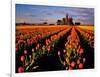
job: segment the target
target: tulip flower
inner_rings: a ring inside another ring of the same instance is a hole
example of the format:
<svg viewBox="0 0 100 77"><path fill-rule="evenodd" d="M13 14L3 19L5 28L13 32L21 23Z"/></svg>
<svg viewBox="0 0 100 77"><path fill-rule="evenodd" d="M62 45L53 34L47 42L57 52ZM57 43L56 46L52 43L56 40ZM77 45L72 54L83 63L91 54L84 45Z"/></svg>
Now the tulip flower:
<svg viewBox="0 0 100 77"><path fill-rule="evenodd" d="M68 69L68 70L72 70L73 69L70 65Z"/></svg>
<svg viewBox="0 0 100 77"><path fill-rule="evenodd" d="M84 52L82 48L79 50L79 53L80 55Z"/></svg>
<svg viewBox="0 0 100 77"><path fill-rule="evenodd" d="M83 63L87 62L86 61L85 57L84 59L83 57Z"/></svg>
<svg viewBox="0 0 100 77"><path fill-rule="evenodd" d="M77 62L77 64L80 64L80 59L78 59Z"/></svg>
<svg viewBox="0 0 100 77"><path fill-rule="evenodd" d="M24 50L24 54L26 55L27 54L27 50Z"/></svg>
<svg viewBox="0 0 100 77"><path fill-rule="evenodd" d="M78 65L79 69L82 69L83 68L83 64L81 63Z"/></svg>
<svg viewBox="0 0 100 77"><path fill-rule="evenodd" d="M32 48L32 52L34 52L34 48Z"/></svg>
<svg viewBox="0 0 100 77"><path fill-rule="evenodd" d="M23 56L21 56L21 61L24 62L25 61L25 57Z"/></svg>
<svg viewBox="0 0 100 77"><path fill-rule="evenodd" d="M64 53L66 53L66 50L63 50Z"/></svg>
<svg viewBox="0 0 100 77"><path fill-rule="evenodd" d="M18 73L23 73L24 71L23 67L20 66L18 69Z"/></svg>
<svg viewBox="0 0 100 77"><path fill-rule="evenodd" d="M60 56L60 51L58 51L58 56Z"/></svg>
<svg viewBox="0 0 100 77"><path fill-rule="evenodd" d="M71 63L72 68L73 67L75 67L75 62L73 60Z"/></svg>
<svg viewBox="0 0 100 77"><path fill-rule="evenodd" d="M68 57L66 59L67 64L68 62L69 64L69 60L70 61Z"/></svg>
<svg viewBox="0 0 100 77"><path fill-rule="evenodd" d="M63 63L64 67L66 64L65 60Z"/></svg>

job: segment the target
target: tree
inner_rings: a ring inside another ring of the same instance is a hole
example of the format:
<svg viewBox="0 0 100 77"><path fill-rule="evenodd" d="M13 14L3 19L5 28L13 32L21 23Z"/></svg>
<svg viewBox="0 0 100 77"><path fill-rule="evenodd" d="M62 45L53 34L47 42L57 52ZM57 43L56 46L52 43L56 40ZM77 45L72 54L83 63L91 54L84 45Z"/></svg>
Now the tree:
<svg viewBox="0 0 100 77"><path fill-rule="evenodd" d="M57 25L61 25L62 21L61 20L57 20Z"/></svg>

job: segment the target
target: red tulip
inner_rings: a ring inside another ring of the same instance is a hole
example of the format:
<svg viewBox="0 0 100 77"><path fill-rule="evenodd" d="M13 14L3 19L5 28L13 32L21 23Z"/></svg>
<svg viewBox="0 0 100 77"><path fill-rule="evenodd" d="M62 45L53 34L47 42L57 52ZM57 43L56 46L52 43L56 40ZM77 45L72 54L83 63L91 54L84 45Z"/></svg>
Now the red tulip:
<svg viewBox="0 0 100 77"><path fill-rule="evenodd" d="M84 52L82 48L81 48L79 52L80 55Z"/></svg>
<svg viewBox="0 0 100 77"><path fill-rule="evenodd" d="M20 73L24 72L23 66L22 68L21 65L18 69L18 73Z"/></svg>
<svg viewBox="0 0 100 77"><path fill-rule="evenodd" d="M18 47L16 47L16 52L18 49Z"/></svg>
<svg viewBox="0 0 100 77"><path fill-rule="evenodd" d="M48 39L46 39L46 45L48 45Z"/></svg>
<svg viewBox="0 0 100 77"><path fill-rule="evenodd" d="M80 68L78 69L82 69L83 68L83 64L81 62L78 67Z"/></svg>
<svg viewBox="0 0 100 77"><path fill-rule="evenodd" d="M74 67L75 66L75 62L71 62L71 66Z"/></svg>
<svg viewBox="0 0 100 77"><path fill-rule="evenodd" d="M70 65L68 69L68 70L72 70L73 69Z"/></svg>

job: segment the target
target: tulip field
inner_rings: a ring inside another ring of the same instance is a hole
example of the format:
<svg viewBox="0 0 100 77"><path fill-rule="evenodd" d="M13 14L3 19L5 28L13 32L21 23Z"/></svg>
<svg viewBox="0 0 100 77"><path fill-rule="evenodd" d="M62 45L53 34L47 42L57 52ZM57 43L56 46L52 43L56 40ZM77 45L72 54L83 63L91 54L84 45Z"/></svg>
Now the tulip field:
<svg viewBox="0 0 100 77"><path fill-rule="evenodd" d="M49 26L31 26L25 25L27 26L16 26L16 35L15 43L16 45L15 50L15 63L16 73L31 72L49 71L69 70L74 70L89 69L94 68L94 26L67 26L63 25Z"/></svg>

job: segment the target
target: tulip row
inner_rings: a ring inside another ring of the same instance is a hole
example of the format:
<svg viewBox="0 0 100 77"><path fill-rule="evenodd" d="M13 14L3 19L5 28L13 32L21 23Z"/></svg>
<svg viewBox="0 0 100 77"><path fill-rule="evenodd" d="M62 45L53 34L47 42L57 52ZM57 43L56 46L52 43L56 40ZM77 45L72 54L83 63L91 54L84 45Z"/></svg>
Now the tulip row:
<svg viewBox="0 0 100 77"><path fill-rule="evenodd" d="M33 44L34 43L38 43L39 42L43 39L50 37L66 29L65 27L51 27L49 28L45 27L47 28L43 27L44 28L39 27L39 30L36 26L36 28L29 29L31 28L27 29L28 28L22 29L18 29L16 32L16 49L19 50L17 49L22 50L20 49L25 48Z"/></svg>
<svg viewBox="0 0 100 77"><path fill-rule="evenodd" d="M49 36L61 31L65 29L65 27L49 27L51 28L46 27L40 28L42 27L36 28L38 27L34 28L35 27L31 28L19 29L16 30L16 43L27 42L32 43L36 42L40 39L42 39ZM28 41L31 40L31 42Z"/></svg>
<svg viewBox="0 0 100 77"><path fill-rule="evenodd" d="M88 44L93 48L94 48L94 32L90 30L86 29L81 29L83 28L76 27L76 28L84 38L87 42L88 40Z"/></svg>
<svg viewBox="0 0 100 77"><path fill-rule="evenodd" d="M48 55L52 55L52 52L54 48L55 43L59 40L60 36L61 37L71 29L71 27L69 27L65 29L61 31L59 31L62 29L56 30L61 32L59 32L57 33L48 38L47 37L44 41L36 43L35 46L28 45L30 46L26 45L29 43L23 42L25 43L19 43L19 48L16 48L16 62L18 65L17 69L16 67L16 72L22 72L31 71L38 68L39 66L37 64L36 60L45 54ZM33 64L34 66L30 71L30 69ZM58 29L57 27L56 29ZM22 45L23 44L23 47Z"/></svg>
<svg viewBox="0 0 100 77"><path fill-rule="evenodd" d="M68 37L67 39L66 37L67 41L65 43L65 47L63 51L63 54L64 60L61 59L61 54L60 53L62 52L58 51L58 55L60 60L63 65L64 65L65 69L69 70L76 69L80 69L84 68L85 58L83 55L84 53L84 49L81 47L79 38L76 31L74 27L73 26L71 33Z"/></svg>

